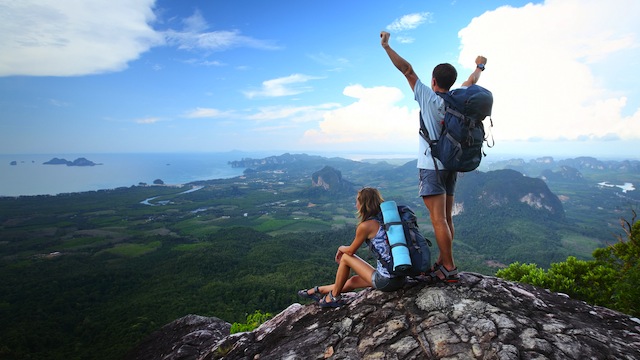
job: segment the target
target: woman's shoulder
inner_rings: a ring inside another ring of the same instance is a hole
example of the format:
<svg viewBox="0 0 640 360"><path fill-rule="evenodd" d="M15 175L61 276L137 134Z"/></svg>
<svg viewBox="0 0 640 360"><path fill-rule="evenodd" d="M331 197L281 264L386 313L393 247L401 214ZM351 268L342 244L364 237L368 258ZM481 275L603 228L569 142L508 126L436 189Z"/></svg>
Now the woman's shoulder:
<svg viewBox="0 0 640 360"><path fill-rule="evenodd" d="M367 226L375 225L380 224L381 220L380 218L376 217L370 217L361 222L360 225L367 224Z"/></svg>
<svg viewBox="0 0 640 360"><path fill-rule="evenodd" d="M370 224L378 224L382 223L382 213L378 213L378 214L371 216L364 220L363 223L366 222L370 222Z"/></svg>
<svg viewBox="0 0 640 360"><path fill-rule="evenodd" d="M380 227L381 223L379 219L375 218L370 218L358 224L358 227L365 231L368 235L367 238L370 239L374 237Z"/></svg>

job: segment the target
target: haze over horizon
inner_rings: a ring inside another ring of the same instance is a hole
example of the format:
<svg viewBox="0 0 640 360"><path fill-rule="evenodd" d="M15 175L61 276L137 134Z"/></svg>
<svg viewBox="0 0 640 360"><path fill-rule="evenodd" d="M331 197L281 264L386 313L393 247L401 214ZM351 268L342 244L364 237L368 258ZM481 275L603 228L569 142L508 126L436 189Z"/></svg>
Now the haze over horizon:
<svg viewBox="0 0 640 360"><path fill-rule="evenodd" d="M492 133L497 146L486 151L493 158L509 155L638 159L636 145L640 137L640 86L632 72L640 63L639 29L634 14L640 13L640 2L629 0L598 1L560 0L533 1L505 0L418 3L406 0L391 3L374 0L365 6L331 0L319 3L302 3L290 0L267 3L243 0L228 2L145 0L94 0L87 4L46 0L0 1L0 150L0 154L53 154L211 152L241 151L279 153L413 154L417 152L418 107L404 77L394 68L379 43L380 30L390 31L392 47L412 64L423 81L428 81L433 66L448 61L458 68L458 85L473 71L475 55L484 54L489 60L479 84L491 90L495 96Z"/></svg>

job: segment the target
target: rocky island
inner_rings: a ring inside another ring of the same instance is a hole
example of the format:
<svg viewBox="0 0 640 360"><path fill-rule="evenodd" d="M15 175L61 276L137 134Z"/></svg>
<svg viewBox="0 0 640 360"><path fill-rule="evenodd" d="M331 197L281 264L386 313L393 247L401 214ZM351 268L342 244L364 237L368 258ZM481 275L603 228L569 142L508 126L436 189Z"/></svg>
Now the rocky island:
<svg viewBox="0 0 640 360"><path fill-rule="evenodd" d="M58 158L54 158L48 161L43 163L45 165L56 165L79 166L90 166L101 165L103 164L98 164L91 161L83 157L81 157L73 161L69 161L63 158L62 159Z"/></svg>

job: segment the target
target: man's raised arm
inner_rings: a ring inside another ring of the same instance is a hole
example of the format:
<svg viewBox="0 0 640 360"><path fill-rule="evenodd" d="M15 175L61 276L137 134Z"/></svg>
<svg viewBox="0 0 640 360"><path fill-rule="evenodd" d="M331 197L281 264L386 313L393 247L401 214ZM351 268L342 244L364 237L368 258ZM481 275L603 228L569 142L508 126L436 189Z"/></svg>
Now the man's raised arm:
<svg viewBox="0 0 640 360"><path fill-rule="evenodd" d="M413 90L418 78L413 69L410 63L403 58L399 55L390 47L389 43L390 33L383 31L380 34L382 47L384 48L393 64L407 79L412 90Z"/></svg>
<svg viewBox="0 0 640 360"><path fill-rule="evenodd" d="M462 87L466 87L477 83L484 68L487 62L487 61L486 57L482 56L478 56L475 61L476 65L476 68L469 77L462 85Z"/></svg>

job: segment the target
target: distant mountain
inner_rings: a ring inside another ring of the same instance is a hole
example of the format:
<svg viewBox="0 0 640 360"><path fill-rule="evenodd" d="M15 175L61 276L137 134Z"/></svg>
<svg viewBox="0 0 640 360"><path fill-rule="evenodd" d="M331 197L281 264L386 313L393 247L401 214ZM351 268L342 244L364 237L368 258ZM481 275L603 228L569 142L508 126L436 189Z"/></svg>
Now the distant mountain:
<svg viewBox="0 0 640 360"><path fill-rule="evenodd" d="M629 172L640 173L640 161L636 160L612 161L603 161L590 157L577 157L579 158L561 160L556 163L561 166L565 165L574 167L580 170L608 170Z"/></svg>
<svg viewBox="0 0 640 360"><path fill-rule="evenodd" d="M583 175L580 171L573 167L567 165L563 165L556 171L549 169L544 169L540 176L543 180L548 181L554 181L577 182L584 182L586 181Z"/></svg>
<svg viewBox="0 0 640 360"><path fill-rule="evenodd" d="M514 170L505 169L487 172L473 172L462 174L456 194L456 202L459 206L459 213L472 212L481 209L489 209L493 210L502 209L501 213L523 212L523 208L527 212L543 218L552 218L556 220L564 220L564 211L560 199L551 191L543 180L525 176L521 173Z"/></svg>
<svg viewBox="0 0 640 360"><path fill-rule="evenodd" d="M342 172L342 174L349 174L349 179L355 183L370 183L374 179L383 178L392 170L397 167L385 162L374 163L362 162L336 157L330 158L304 154L294 154L286 153L282 155L259 159L245 158L241 160L228 162L233 167L247 168L244 170L245 175L259 176L263 172L271 172L278 171L285 172L290 176L307 176L319 171L325 167L328 166Z"/></svg>
<svg viewBox="0 0 640 360"><path fill-rule="evenodd" d="M455 203L455 211L456 239L461 239L466 245L476 249L477 253L490 254L497 262L508 263L515 261L531 262L546 266L551 263L564 260L568 254L562 248L560 229L567 223L562 203L558 197L550 190L542 179L528 177L514 170L505 169L487 172L472 172L463 174L459 177Z"/></svg>
<svg viewBox="0 0 640 360"><path fill-rule="evenodd" d="M327 164L328 161L334 164L339 163L351 162L351 160L340 158L333 158L329 159L324 157L304 154L294 154L286 153L281 155L268 157L260 159L246 158L239 160L228 162L234 168L245 168L260 171L280 169L284 166L286 166L288 170L305 169L313 168L317 169L323 165Z"/></svg>
<svg viewBox="0 0 640 360"><path fill-rule="evenodd" d="M328 191L337 192L341 192L346 191L352 194L355 190L355 184L352 183L343 179L341 172L330 166L326 166L318 171L312 174L312 187L320 187Z"/></svg>
<svg viewBox="0 0 640 360"><path fill-rule="evenodd" d="M581 157L559 160L558 162L551 157L541 157L527 161L520 159L512 159L490 163L484 167L489 170L502 169L510 169L519 171L530 176L538 176L545 170L556 170L563 167L575 168L578 171L591 173L608 171L622 173L629 173L640 174L640 160L604 161L591 157Z"/></svg>

